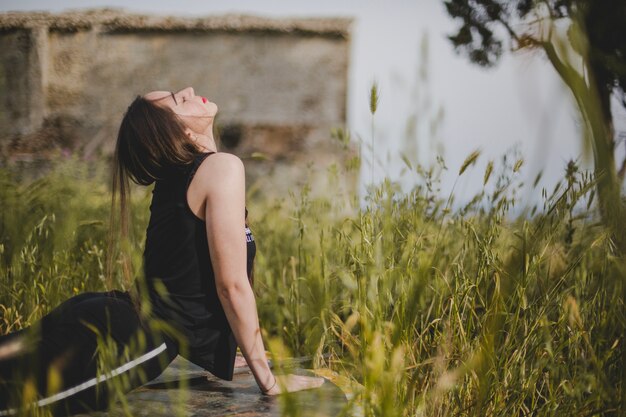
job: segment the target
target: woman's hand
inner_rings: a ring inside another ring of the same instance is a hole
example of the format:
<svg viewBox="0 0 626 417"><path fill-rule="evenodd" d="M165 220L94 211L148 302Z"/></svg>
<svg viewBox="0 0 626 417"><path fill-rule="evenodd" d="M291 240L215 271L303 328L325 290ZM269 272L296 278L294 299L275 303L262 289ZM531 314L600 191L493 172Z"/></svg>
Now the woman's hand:
<svg viewBox="0 0 626 417"><path fill-rule="evenodd" d="M324 382L324 378L296 375L290 374L288 375L284 375L276 376L276 383L265 391L261 388L263 394L271 396L280 394L286 392L293 392L320 387Z"/></svg>

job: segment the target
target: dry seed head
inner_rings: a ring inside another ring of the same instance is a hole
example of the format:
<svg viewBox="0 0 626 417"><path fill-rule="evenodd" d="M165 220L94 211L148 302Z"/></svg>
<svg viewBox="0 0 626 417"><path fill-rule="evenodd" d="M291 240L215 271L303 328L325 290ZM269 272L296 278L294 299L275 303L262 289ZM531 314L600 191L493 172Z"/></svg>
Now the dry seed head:
<svg viewBox="0 0 626 417"><path fill-rule="evenodd" d="M484 176L484 185L486 185L491 175L494 166L493 161L489 161L486 168Z"/></svg>
<svg viewBox="0 0 626 417"><path fill-rule="evenodd" d="M462 175L469 166L475 163L480 154L480 150L476 150L470 154L465 160L462 165L459 171L459 175Z"/></svg>
<svg viewBox="0 0 626 417"><path fill-rule="evenodd" d="M572 328L577 328L583 330L583 324L578 303L576 299L570 295L568 295L564 303L565 310L568 314L569 323Z"/></svg>
<svg viewBox="0 0 626 417"><path fill-rule="evenodd" d="M370 92L370 111L373 116L376 112L378 106L379 94L377 82L373 82Z"/></svg>

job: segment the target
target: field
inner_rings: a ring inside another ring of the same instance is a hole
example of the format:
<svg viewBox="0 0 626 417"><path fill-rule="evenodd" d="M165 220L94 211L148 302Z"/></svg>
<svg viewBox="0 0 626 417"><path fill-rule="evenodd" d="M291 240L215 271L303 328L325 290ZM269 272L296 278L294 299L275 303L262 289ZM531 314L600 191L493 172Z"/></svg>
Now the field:
<svg viewBox="0 0 626 417"><path fill-rule="evenodd" d="M483 191L465 206L451 205L451 198L440 198L435 191L443 162L427 168L407 164L407 170L420 179L409 193L401 193L398 185L388 181L370 188L366 197L334 195L331 185L323 198L305 187L278 199L262 200L256 195L248 196L250 226L256 238L255 288L262 327L272 353L314 357L315 367L332 372L353 387L353 400L366 416L565 416L624 415L624 339L626 324L624 258L615 254L610 236L596 215L593 179L571 162L558 188L534 192L543 194L543 206L511 214L511 208L522 203L516 200L523 160L509 157L486 165ZM28 181L9 169L0 170L0 335L29 325L70 295L124 286L119 272L111 283L105 277L110 198L107 167L67 158L54 166L46 177ZM133 189L132 234L126 248L136 268L140 263L151 190L138 188ZM460 167L449 167L461 176L475 168L476 153ZM328 173L329 185L334 175L346 175L342 167Z"/></svg>

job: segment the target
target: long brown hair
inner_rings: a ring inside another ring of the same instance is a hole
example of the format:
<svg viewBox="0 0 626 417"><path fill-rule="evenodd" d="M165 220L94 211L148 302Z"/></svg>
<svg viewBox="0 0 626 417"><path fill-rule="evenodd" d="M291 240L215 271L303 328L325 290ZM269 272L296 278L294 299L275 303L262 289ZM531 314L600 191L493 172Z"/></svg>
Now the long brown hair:
<svg viewBox="0 0 626 417"><path fill-rule="evenodd" d="M176 165L185 165L191 163L199 150L185 132L185 125L171 109L159 105L138 95L128 108L122 119L113 156L112 192L107 267L107 285L110 289L113 283L114 267L120 243L129 242L129 223L130 181L146 187L161 177L167 168ZM130 287L133 281L133 271L131 261L123 249L120 253L124 285ZM119 211L116 206L119 199Z"/></svg>

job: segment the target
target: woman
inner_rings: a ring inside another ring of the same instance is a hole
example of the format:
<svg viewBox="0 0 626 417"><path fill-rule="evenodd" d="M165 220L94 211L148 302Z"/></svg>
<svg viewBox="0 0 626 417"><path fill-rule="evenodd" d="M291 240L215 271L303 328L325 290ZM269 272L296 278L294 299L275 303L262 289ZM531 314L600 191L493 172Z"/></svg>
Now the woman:
<svg viewBox="0 0 626 417"><path fill-rule="evenodd" d="M246 224L244 166L235 155L218 152L213 135L213 123L218 107L189 87L177 92L155 91L134 99L121 122L114 158L114 205L118 193L121 209L120 223L123 232L128 227L126 207L129 179L144 186L155 183L144 253L144 280L138 281L131 292L86 293L69 299L43 318L36 326L0 338L0 416L17 414L20 407L52 406L56 414L104 408L113 392L125 392L157 377L178 353L223 379L232 380L236 349L238 344L262 394L270 395L320 386L324 379L290 375L276 378L269 369L259 326L255 301L249 280L255 251L254 239ZM97 357L108 357L107 365Z"/></svg>

